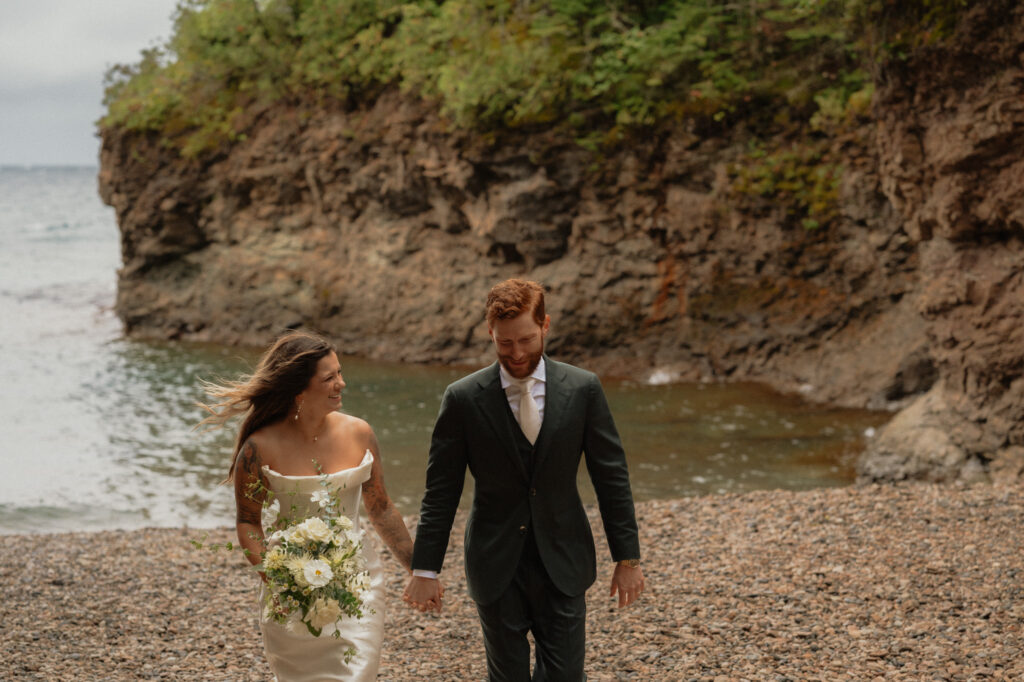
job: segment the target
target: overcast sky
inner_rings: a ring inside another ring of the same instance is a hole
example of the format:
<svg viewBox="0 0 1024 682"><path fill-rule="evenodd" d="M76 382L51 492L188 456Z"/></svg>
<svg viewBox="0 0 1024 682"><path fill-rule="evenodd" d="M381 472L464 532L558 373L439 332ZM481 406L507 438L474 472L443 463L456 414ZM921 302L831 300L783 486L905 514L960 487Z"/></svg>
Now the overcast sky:
<svg viewBox="0 0 1024 682"><path fill-rule="evenodd" d="M175 0L0 0L0 165L98 165L99 140L95 135L95 122L102 114L103 75L111 64L137 62L142 49L164 41L170 36Z"/></svg>

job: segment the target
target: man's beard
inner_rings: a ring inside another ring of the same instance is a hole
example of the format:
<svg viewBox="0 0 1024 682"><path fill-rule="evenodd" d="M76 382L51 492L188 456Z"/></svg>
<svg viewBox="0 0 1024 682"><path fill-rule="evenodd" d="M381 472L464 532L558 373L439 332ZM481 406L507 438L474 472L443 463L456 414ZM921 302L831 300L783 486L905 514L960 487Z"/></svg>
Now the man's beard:
<svg viewBox="0 0 1024 682"><path fill-rule="evenodd" d="M509 375L516 379L522 379L530 376L538 366L544 352L543 344L541 348L536 353L526 356L527 363L524 368L514 368L510 366L508 356L498 354L499 361Z"/></svg>

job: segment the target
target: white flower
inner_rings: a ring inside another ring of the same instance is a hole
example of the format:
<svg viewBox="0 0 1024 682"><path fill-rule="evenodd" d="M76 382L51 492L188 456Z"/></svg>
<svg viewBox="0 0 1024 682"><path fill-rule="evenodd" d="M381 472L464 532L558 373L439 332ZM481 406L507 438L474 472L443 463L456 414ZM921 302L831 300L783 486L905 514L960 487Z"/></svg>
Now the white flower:
<svg viewBox="0 0 1024 682"><path fill-rule="evenodd" d="M280 501L275 498L271 504L264 504L261 515L262 517L262 528L270 528L277 520L280 513Z"/></svg>
<svg viewBox="0 0 1024 682"><path fill-rule="evenodd" d="M322 587L328 584L333 577L333 572L327 562L319 559L315 559L306 563L302 570L302 574L309 586L314 587Z"/></svg>
<svg viewBox="0 0 1024 682"><path fill-rule="evenodd" d="M292 556L285 560L284 564L294 578L297 585L302 588L309 587L309 584L305 577L305 568L307 564L314 560L308 555L299 555L297 556Z"/></svg>
<svg viewBox="0 0 1024 682"><path fill-rule="evenodd" d="M319 629L338 620L342 612L340 605L335 599L319 597L311 606L307 615L307 619L312 626Z"/></svg>
<svg viewBox="0 0 1024 682"><path fill-rule="evenodd" d="M264 558L263 565L265 570L271 570L283 567L285 564L286 554L278 545L269 550Z"/></svg>
<svg viewBox="0 0 1024 682"><path fill-rule="evenodd" d="M310 541L315 542L325 542L330 540L332 536L332 532L330 528L323 520L318 517L310 517L294 528L289 539L292 543L303 544Z"/></svg>
<svg viewBox="0 0 1024 682"><path fill-rule="evenodd" d="M311 494L311 501L318 504L322 508L326 507L330 502L330 493L324 489L320 489Z"/></svg>
<svg viewBox="0 0 1024 682"><path fill-rule="evenodd" d="M319 517L312 517L303 522L307 536L312 540L318 542L325 542L330 540L332 536L331 528Z"/></svg>
<svg viewBox="0 0 1024 682"><path fill-rule="evenodd" d="M347 532L352 530L354 526L352 521L348 516L340 515L335 518L334 523L335 527Z"/></svg>

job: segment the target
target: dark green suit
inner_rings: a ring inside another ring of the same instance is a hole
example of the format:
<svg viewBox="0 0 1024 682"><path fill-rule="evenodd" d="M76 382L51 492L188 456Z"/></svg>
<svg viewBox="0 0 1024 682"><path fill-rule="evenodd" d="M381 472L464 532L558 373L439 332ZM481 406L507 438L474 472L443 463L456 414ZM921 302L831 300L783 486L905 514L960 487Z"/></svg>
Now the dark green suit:
<svg viewBox="0 0 1024 682"><path fill-rule="evenodd" d="M487 605L498 599L512 582L528 539L536 543L536 551L551 582L564 596L582 595L596 578L595 546L589 523L575 483L581 455L585 456L588 471L598 497L600 510L613 561L640 557L638 535L625 455L600 384L595 374L545 357L546 376L543 424L531 453L514 418L500 380L498 362L447 387L433 432L424 495L413 557L413 568L440 571L468 468L476 481L472 506L465 533L465 564L469 594L478 604ZM527 457L516 443L526 443Z"/></svg>

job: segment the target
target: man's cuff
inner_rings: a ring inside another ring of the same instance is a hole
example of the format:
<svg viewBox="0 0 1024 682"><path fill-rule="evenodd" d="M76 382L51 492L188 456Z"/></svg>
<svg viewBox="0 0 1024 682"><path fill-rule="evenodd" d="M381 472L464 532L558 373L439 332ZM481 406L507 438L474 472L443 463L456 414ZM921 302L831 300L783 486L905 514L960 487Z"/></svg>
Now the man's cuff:
<svg viewBox="0 0 1024 682"><path fill-rule="evenodd" d="M434 571L427 570L421 569L414 569L411 574L415 577L419 577L437 580L438 578L438 573Z"/></svg>

